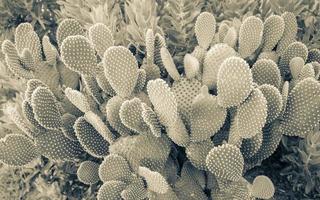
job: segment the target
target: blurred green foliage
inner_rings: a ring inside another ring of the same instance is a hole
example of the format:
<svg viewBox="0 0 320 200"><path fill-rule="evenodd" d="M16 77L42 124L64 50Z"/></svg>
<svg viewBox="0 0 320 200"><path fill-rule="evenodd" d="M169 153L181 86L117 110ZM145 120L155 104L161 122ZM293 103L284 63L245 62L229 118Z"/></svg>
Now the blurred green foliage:
<svg viewBox="0 0 320 200"><path fill-rule="evenodd" d="M308 198L309 199L320 199L320 131L318 130L309 133L306 138L302 140L297 138L293 139L289 139L288 137L283 137L282 144L284 148L282 155L281 161L288 165L281 171L281 175L286 177L291 186L292 190L296 193L298 199Z"/></svg>
<svg viewBox="0 0 320 200"><path fill-rule="evenodd" d="M12 33L15 27L24 22L28 22L34 25L36 31L41 37L46 34L54 41L55 35L55 31L57 27L57 20L55 12L59 7L55 0L0 0L0 36L7 38L12 39Z"/></svg>

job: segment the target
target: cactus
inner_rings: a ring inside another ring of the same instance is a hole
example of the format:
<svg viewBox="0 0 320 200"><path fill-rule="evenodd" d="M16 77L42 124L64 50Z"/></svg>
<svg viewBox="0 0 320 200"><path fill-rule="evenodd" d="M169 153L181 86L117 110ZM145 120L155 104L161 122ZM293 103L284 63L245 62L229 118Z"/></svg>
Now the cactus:
<svg viewBox="0 0 320 200"><path fill-rule="evenodd" d="M216 96L209 95L208 93L203 92L203 93L194 98L191 108L190 125L191 123L190 129L191 133L190 137L192 141L197 142L205 140L209 138L215 134L222 126L225 120L227 114L226 109L219 106L218 101Z"/></svg>
<svg viewBox="0 0 320 200"><path fill-rule="evenodd" d="M251 93L247 100L242 104L241 104L237 110L234 120L235 120L235 128L242 138L250 138L256 135L264 126L266 122L267 112L267 102L262 92L258 89L254 89Z"/></svg>
<svg viewBox="0 0 320 200"><path fill-rule="evenodd" d="M210 49L206 55L204 60L203 69L203 76L202 78L203 84L207 85L209 89L215 88L217 85L218 73L220 69L223 62L228 58L233 56L237 56L237 54L235 50L229 46L223 43L219 44L217 44L210 48Z"/></svg>
<svg viewBox="0 0 320 200"><path fill-rule="evenodd" d="M280 87L281 79L280 71L276 63L270 59L259 59L259 60L255 62L251 69L254 82L258 84L259 85L267 84L272 85L277 88L279 88Z"/></svg>
<svg viewBox="0 0 320 200"><path fill-rule="evenodd" d="M240 28L239 33L239 52L242 58L246 58L252 55L254 52L260 45L262 41L263 32L264 28L262 20L257 17L253 16L250 16L244 20Z"/></svg>
<svg viewBox="0 0 320 200"><path fill-rule="evenodd" d="M195 25L195 35L197 39L199 46L203 48L203 49L207 49L209 46L214 36L216 29L216 22L214 16L210 13L206 12L202 12L197 18Z"/></svg>
<svg viewBox="0 0 320 200"><path fill-rule="evenodd" d="M57 102L53 94L48 88L42 87L37 87L37 88L32 94L31 100L31 104L34 114L35 119L45 128L52 130L56 130L62 126L61 114L58 107Z"/></svg>
<svg viewBox="0 0 320 200"><path fill-rule="evenodd" d="M80 157L84 152L80 145L81 144L77 141L73 141L66 137L62 132L63 131L51 131L47 130L46 132L39 134L40 135L35 138L35 144L39 150L41 154L42 155L54 160L73 160Z"/></svg>
<svg viewBox="0 0 320 200"><path fill-rule="evenodd" d="M25 136L18 134L9 134L0 140L0 150L1 148L0 158L2 162L8 165L15 166L21 166L25 165L29 163L39 155L39 154L38 150L33 141Z"/></svg>
<svg viewBox="0 0 320 200"><path fill-rule="evenodd" d="M139 167L138 174L143 177L146 181L148 190L161 194L163 194L167 193L169 186L167 182L163 176L160 173L152 171L149 169L145 167Z"/></svg>
<svg viewBox="0 0 320 200"><path fill-rule="evenodd" d="M263 94L263 95L266 99L267 103L267 116L266 123L269 124L276 119L277 119L281 112L283 106L282 97L279 90L275 87L271 85L265 84L262 85L258 87L259 89Z"/></svg>
<svg viewBox="0 0 320 200"><path fill-rule="evenodd" d="M221 67L218 73L217 90L218 96L217 95L219 105L226 107L239 106L249 95L252 89L252 84L253 80L251 71L248 64L243 59L236 57L230 57L223 62ZM242 78L235 79L237 76Z"/></svg>
<svg viewBox="0 0 320 200"><path fill-rule="evenodd" d="M320 104L318 100L317 102L317 97L319 97L319 91L320 84L313 78L307 78L296 85L289 93L287 106L283 117L284 121L282 122L282 126L285 127L285 135L296 135L304 137L304 134L308 131L313 130L315 126L319 123L320 115L319 110ZM303 102L301 101L302 97L304 100Z"/></svg>
<svg viewBox="0 0 320 200"><path fill-rule="evenodd" d="M95 52L89 41L86 37L80 35L76 35L74 36L70 36L63 40L61 47L61 56L62 60L66 65L68 68L72 70L81 74L90 76L94 75L97 71L98 68L96 63L96 59Z"/></svg>
<svg viewBox="0 0 320 200"><path fill-rule="evenodd" d="M282 55L286 50L289 45L294 42L295 42L296 35L298 30L298 27L296 17L293 13L289 12L286 12L281 15L284 21L284 29L283 34L278 44L276 52L282 56Z"/></svg>
<svg viewBox="0 0 320 200"><path fill-rule="evenodd" d="M271 15L266 19L264 23L263 36L263 51L270 51L274 48L281 38L283 34L285 28L285 24L284 20L281 16L275 15Z"/></svg>
<svg viewBox="0 0 320 200"><path fill-rule="evenodd" d="M86 184L94 184L98 182L99 180L98 170L99 168L99 164L91 161L85 161L81 163L77 171L77 176L81 182L85 183Z"/></svg>
<svg viewBox="0 0 320 200"><path fill-rule="evenodd" d="M123 47L111 47L104 53L104 62L105 74L110 83L110 84L119 96L126 97L130 96L133 90L136 85L138 76L138 71L137 62L131 52L127 49ZM124 60L121 58L127 58Z"/></svg>
<svg viewBox="0 0 320 200"><path fill-rule="evenodd" d="M163 80L159 79L155 80L152 80L148 82L147 89L149 98L153 105L156 112L159 117L160 122L164 124L165 126L169 126L175 123L178 115L176 98L175 98L174 94L169 87Z"/></svg>
<svg viewBox="0 0 320 200"><path fill-rule="evenodd" d="M97 197L98 200L114 200L121 199L121 193L125 188L126 187L125 183L124 183L120 181L109 181L105 183L104 183L99 190Z"/></svg>
<svg viewBox="0 0 320 200"><path fill-rule="evenodd" d="M21 24L16 30L14 43L8 40L2 42L2 48L8 67L16 76L27 80L21 111L18 107L8 107L5 112L21 131L21 134L10 134L0 141L0 161L8 165L24 166L40 155L56 161L70 161L80 165L77 170L78 179L89 186L103 183L97 192L97 200L112 199L173 199L268 199L274 195L275 189L270 179L264 176L257 176L252 184L243 177L248 170L258 165L275 152L283 134L302 137L317 126L320 120L319 87L319 51L315 49L309 51L306 45L295 40L297 26L294 14L287 12L281 16L272 15L263 22L258 16L250 16L240 20L224 21L208 12L203 12L195 21L194 31L198 46L192 46L193 51L185 54L186 47L174 56L170 54L173 42L167 46L164 37L152 27L142 27L144 33L136 33L137 44L145 43L137 49L115 46L114 29L98 22L85 30L80 23L73 19L66 19L60 23L57 34L58 49L54 47L46 36L42 38L42 44L29 23ZM130 17L131 28L142 21L134 22L136 15ZM131 4L129 9L134 9L136 4ZM141 52L145 57L139 58ZM182 29L189 30L189 26Z"/></svg>
<svg viewBox="0 0 320 200"><path fill-rule="evenodd" d="M257 176L254 180L250 189L253 196L257 198L264 199L268 199L272 197L274 195L275 189L273 184L269 178L265 176Z"/></svg>
<svg viewBox="0 0 320 200"><path fill-rule="evenodd" d="M223 144L223 145L216 147L213 148L208 154L206 160L206 164L208 168L208 170L212 173L218 178L227 180L232 181L238 181L242 176L244 164L244 160L241 153L240 149L233 145L229 144Z"/></svg>
<svg viewBox="0 0 320 200"><path fill-rule="evenodd" d="M77 20L73 19L64 19L59 25L57 30L57 34L56 36L59 47L61 47L63 41L69 36L80 35L84 35L84 30L82 26Z"/></svg>
<svg viewBox="0 0 320 200"><path fill-rule="evenodd" d="M131 170L130 170L128 162L122 157L116 154L111 154L107 156L106 156L103 161L99 168L99 175L100 179L104 182L112 181L113 180L117 180L125 182L130 182L131 178Z"/></svg>
<svg viewBox="0 0 320 200"><path fill-rule="evenodd" d="M103 157L107 155L108 148L108 144L106 140L101 136L93 126L86 121L84 117L81 117L76 120L74 124L74 128L76 135L77 139L85 150L90 154L95 157Z"/></svg>

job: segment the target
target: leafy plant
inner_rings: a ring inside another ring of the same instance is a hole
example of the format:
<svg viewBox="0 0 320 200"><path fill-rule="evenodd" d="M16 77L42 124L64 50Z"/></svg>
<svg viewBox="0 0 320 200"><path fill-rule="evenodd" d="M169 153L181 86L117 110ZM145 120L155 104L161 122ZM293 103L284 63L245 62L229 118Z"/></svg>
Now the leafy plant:
<svg viewBox="0 0 320 200"><path fill-rule="evenodd" d="M286 177L290 183L294 191L300 192L296 194L304 194L299 198L306 198L304 197L315 198L319 198L320 189L320 133L318 129L313 132L309 132L304 140L299 139L291 140L285 137L282 142L285 149L281 160L287 164L287 167L281 171L281 175Z"/></svg>
<svg viewBox="0 0 320 200"><path fill-rule="evenodd" d="M54 38L57 25L55 12L59 7L55 0L4 0L0 2L0 16L1 20L0 25L0 35L5 35L6 38L12 39L13 35L12 32L20 23L27 22L31 23L36 29L38 34L42 36L46 34L54 41L55 37Z"/></svg>

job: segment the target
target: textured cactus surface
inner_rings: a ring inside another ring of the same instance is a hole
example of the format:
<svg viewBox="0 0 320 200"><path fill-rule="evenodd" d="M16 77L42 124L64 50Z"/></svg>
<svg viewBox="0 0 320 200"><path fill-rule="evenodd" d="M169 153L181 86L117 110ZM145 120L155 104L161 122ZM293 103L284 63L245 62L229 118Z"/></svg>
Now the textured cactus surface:
<svg viewBox="0 0 320 200"><path fill-rule="evenodd" d="M35 33L31 24L23 23L15 31L15 42L6 40L1 44L8 69L16 76L26 81L26 89L23 96L22 111L12 107L4 110L21 131L0 139L0 162L12 166L24 166L40 156L56 161L74 163L78 167L76 173L79 181L91 187L98 200L168 200L229 199L248 200L273 198L276 188L267 176L258 176L251 181L244 179L246 172L259 165L275 152L283 135L303 137L309 132L317 128L320 121L320 54L318 49L309 50L303 42L296 41L297 23L295 15L289 11L281 15L272 15L264 19L248 15L241 20L223 21L212 12L199 12L194 15L194 36L197 42L193 47L194 51L183 55L183 62L174 56L180 49L171 49L167 47L164 34L152 27L142 28L145 32L138 42L145 43L137 48L123 44L115 47L113 27L99 22L86 29L75 19L66 19L61 22L57 31L58 48L51 44L47 35L41 39ZM136 19L139 26L146 22L141 19ZM147 19L151 13L143 13Z"/></svg>

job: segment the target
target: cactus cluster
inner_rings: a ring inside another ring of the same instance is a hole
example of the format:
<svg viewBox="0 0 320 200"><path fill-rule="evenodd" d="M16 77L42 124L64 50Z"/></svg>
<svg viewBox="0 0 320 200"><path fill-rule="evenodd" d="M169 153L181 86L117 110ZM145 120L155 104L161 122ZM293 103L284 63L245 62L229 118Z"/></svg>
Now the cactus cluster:
<svg viewBox="0 0 320 200"><path fill-rule="evenodd" d="M41 42L30 24L24 23L17 28L14 43L6 39L1 46L9 69L18 76L28 80L21 116L14 107L8 108L13 115L12 119L26 135L12 134L0 140L0 160L7 165L20 166L26 165L39 155L55 160L81 162L77 172L79 180L88 185L102 183L97 194L98 200L169 199L269 199L274 195L275 187L267 176L257 176L252 183L243 178L246 171L258 165L275 151L283 135L304 137L307 132L314 129L320 123L320 68L319 59L320 51L316 49L308 50L303 43L295 41L297 26L295 16L288 12L280 16L274 15L263 20L255 16L246 17L239 27L223 22L217 23L213 14L204 11L197 18L194 29L198 44L193 51L185 55L183 61L184 71L178 71L177 66L169 52L162 36L149 29L145 34L146 55L141 67L130 50L122 46L114 46L113 34L105 24L98 23L85 30L75 19L65 19L59 26L57 32L58 49L54 47L46 36Z"/></svg>

